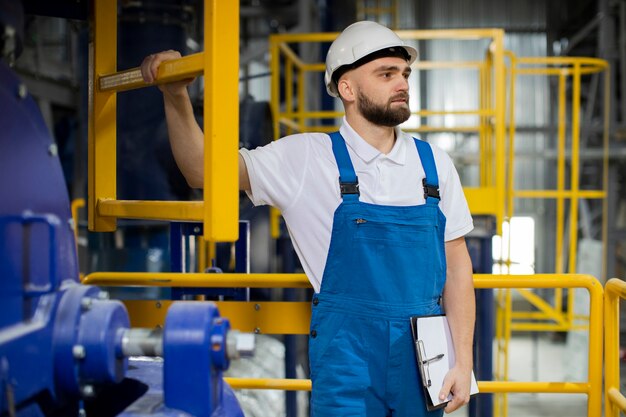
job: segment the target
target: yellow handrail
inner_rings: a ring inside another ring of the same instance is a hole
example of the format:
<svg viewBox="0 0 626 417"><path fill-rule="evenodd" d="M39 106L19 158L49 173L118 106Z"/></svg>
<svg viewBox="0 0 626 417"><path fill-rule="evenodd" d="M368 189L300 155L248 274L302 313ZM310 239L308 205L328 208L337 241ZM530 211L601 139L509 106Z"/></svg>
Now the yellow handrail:
<svg viewBox="0 0 626 417"><path fill-rule="evenodd" d="M590 295L589 338L588 356L589 370L587 382L529 382L483 381L479 382L480 390L485 393L520 392L567 393L582 393L588 395L588 416L599 416L601 411L602 387L602 338L603 316L603 289L598 280L588 275L573 274L501 275L475 274L474 279L475 288L583 288L588 290ZM217 274L149 273L125 273L101 272L88 275L82 282L86 284L103 285L184 286L219 287L292 287L305 288L310 286L304 274ZM239 388L303 390L310 390L310 381L304 380L230 378L226 380L234 387ZM230 304L245 305L248 315L250 308L262 311L273 303L267 303L243 302L220 302L219 307L226 307ZM307 333L308 323L301 323L290 328L292 332ZM229 317L233 316L233 321L239 320L236 309L232 309L227 311ZM273 318L276 321L286 320L284 316ZM276 314L285 314L282 310L276 309ZM266 317L267 323L272 318ZM283 301L279 304L289 304Z"/></svg>
<svg viewBox="0 0 626 417"><path fill-rule="evenodd" d="M620 299L626 299L626 282L613 277L605 284L604 303L605 325L604 340L605 366L604 364L605 380L605 413L606 417L619 417L621 411L626 413L626 397L619 391L620 387L620 365L619 342L619 319L620 311L619 309Z"/></svg>

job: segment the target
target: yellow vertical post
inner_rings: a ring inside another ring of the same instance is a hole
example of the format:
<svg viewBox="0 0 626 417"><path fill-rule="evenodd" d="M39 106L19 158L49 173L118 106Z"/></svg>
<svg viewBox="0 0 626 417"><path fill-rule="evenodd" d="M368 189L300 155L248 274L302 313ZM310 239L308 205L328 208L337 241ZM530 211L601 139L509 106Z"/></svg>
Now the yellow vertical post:
<svg viewBox="0 0 626 417"><path fill-rule="evenodd" d="M285 64L285 112L290 115L290 118L294 117L291 115L295 112L293 101L293 70L294 72L293 61L289 58L287 58ZM287 128L287 134L294 133L290 124Z"/></svg>
<svg viewBox="0 0 626 417"><path fill-rule="evenodd" d="M509 104L509 139L507 165L508 169L506 195L506 217L509 221L514 212L514 200L513 195L515 171L514 166L515 140L515 131L516 127L515 118L515 98L516 92L515 88L517 75L516 70L516 66L517 64L515 55L511 52L507 50L510 61Z"/></svg>
<svg viewBox="0 0 626 417"><path fill-rule="evenodd" d="M506 92L503 39L504 35L503 30L494 30L493 38L494 52L495 90L495 105L494 109L495 115L495 182L497 196L496 200L497 204L496 213L498 213L497 224L497 232L501 234L502 223L505 206L505 197L504 193L505 181L505 154L506 118Z"/></svg>
<svg viewBox="0 0 626 417"><path fill-rule="evenodd" d="M304 114L305 110L305 70L299 66L298 71L298 86L297 90L298 98L298 112L301 114L298 120L298 124L300 132L305 132L305 118Z"/></svg>
<svg viewBox="0 0 626 417"><path fill-rule="evenodd" d="M604 324L605 328L604 339L604 357L605 387L605 411L606 417L619 417L620 413L619 409L609 398L608 393L611 388L620 389L619 340L619 316L620 292L622 292L624 283L616 279L610 279L605 286L604 305Z"/></svg>
<svg viewBox="0 0 626 417"><path fill-rule="evenodd" d="M607 65L604 76L605 77L604 94L603 148L603 189L605 193L603 200L602 232L603 250L603 255L602 259L607 259L608 241L608 217L609 173L609 136L610 122L609 118L610 110L610 75L611 67ZM606 267L607 266L607 262L602 262L602 280L608 279Z"/></svg>
<svg viewBox="0 0 626 417"><path fill-rule="evenodd" d="M563 255L564 203L563 192L565 188L565 153L566 99L566 72L559 74L558 95L558 125L557 148L557 188L558 194L557 199L556 240L555 269L555 273L563 273Z"/></svg>
<svg viewBox="0 0 626 417"><path fill-rule="evenodd" d="M97 208L98 200L103 199L116 199L116 91L100 92L98 86L98 75L117 72L117 1L105 0L95 0L93 12L93 40L90 51L88 130L88 222L89 230L101 232L116 230L116 218L98 216Z"/></svg>
<svg viewBox="0 0 626 417"><path fill-rule="evenodd" d="M578 239L578 204L579 182L579 166L580 160L579 155L580 143L580 105L581 77L580 64L576 62L573 69L572 111L572 118L571 135L572 139L571 150L571 176L570 181L571 197L570 201L569 260L568 273L575 273L576 269L577 255L576 251ZM569 323L573 323L574 311L574 292L571 288L568 292L567 318Z"/></svg>
<svg viewBox="0 0 626 417"><path fill-rule="evenodd" d="M270 103L273 120L273 127L274 139L278 139L280 135L279 113L280 85L280 51L276 40L273 35L270 35L270 47L269 45L270 53L271 93Z"/></svg>
<svg viewBox="0 0 626 417"><path fill-rule="evenodd" d="M204 97L204 132L205 136L204 157L204 239L212 241L234 241L238 239L239 192L238 181L238 150L239 74L239 1L206 0L205 4L204 17L204 38L205 42L204 67L205 92Z"/></svg>
<svg viewBox="0 0 626 417"><path fill-rule="evenodd" d="M556 212L556 232L555 265L555 272L560 274L564 272L563 255L564 214L564 199L563 194L565 187L565 137L566 115L566 72L559 74L558 95L558 126L557 149L557 190L558 192ZM555 288L555 311L561 311L562 307L562 288Z"/></svg>
<svg viewBox="0 0 626 417"><path fill-rule="evenodd" d="M603 359L603 326L604 322L603 297L603 290L601 285L596 279L592 287L588 287L590 299L589 325L588 372L588 380L590 388L588 396L588 416L600 416L602 412L602 379L603 371L602 367ZM578 79L580 85L580 68L578 64L575 73L578 73Z"/></svg>
<svg viewBox="0 0 626 417"><path fill-rule="evenodd" d="M578 204L579 182L579 168L580 160L579 155L580 143L580 106L581 76L580 65L578 62L574 64L573 75L572 108L572 118L571 135L572 139L571 152L571 190L570 213L570 236L569 273L576 273L576 268L577 254L576 254L578 226Z"/></svg>

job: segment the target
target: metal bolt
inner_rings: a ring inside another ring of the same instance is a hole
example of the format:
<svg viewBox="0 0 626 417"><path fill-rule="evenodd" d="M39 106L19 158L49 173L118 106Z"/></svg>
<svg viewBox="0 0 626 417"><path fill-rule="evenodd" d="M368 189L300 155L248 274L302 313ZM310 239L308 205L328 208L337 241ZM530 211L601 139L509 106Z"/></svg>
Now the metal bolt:
<svg viewBox="0 0 626 417"><path fill-rule="evenodd" d="M86 356L86 351L84 346L82 345L74 345L72 348L72 353L75 359L84 359Z"/></svg>
<svg viewBox="0 0 626 417"><path fill-rule="evenodd" d="M256 303L254 307L256 311L259 311L261 308L260 304Z"/></svg>
<svg viewBox="0 0 626 417"><path fill-rule="evenodd" d="M24 99L27 97L28 93L27 88L25 84L19 84L18 87L18 96L20 99Z"/></svg>
<svg viewBox="0 0 626 417"><path fill-rule="evenodd" d="M92 298L87 297L83 297L81 301L81 308L86 311L90 310L92 306L93 302Z"/></svg>
<svg viewBox="0 0 626 417"><path fill-rule="evenodd" d="M110 298L110 294L106 291L101 291L98 295L98 299L101 300L109 300Z"/></svg>
<svg viewBox="0 0 626 417"><path fill-rule="evenodd" d="M254 330L255 335L256 334L260 334L261 333L261 329L258 327L257 326Z"/></svg>
<svg viewBox="0 0 626 417"><path fill-rule="evenodd" d="M193 228L193 232L197 234L200 232L200 228L196 226L196 227Z"/></svg>
<svg viewBox="0 0 626 417"><path fill-rule="evenodd" d="M155 305L157 309L160 309L161 307L161 302L159 301L157 301Z"/></svg>
<svg viewBox="0 0 626 417"><path fill-rule="evenodd" d="M93 397L95 393L94 387L91 385L85 385L81 388L81 392L83 396L84 397Z"/></svg>
<svg viewBox="0 0 626 417"><path fill-rule="evenodd" d="M58 148L56 144L57 143L53 143L48 146L48 152L50 156L57 156L58 154Z"/></svg>

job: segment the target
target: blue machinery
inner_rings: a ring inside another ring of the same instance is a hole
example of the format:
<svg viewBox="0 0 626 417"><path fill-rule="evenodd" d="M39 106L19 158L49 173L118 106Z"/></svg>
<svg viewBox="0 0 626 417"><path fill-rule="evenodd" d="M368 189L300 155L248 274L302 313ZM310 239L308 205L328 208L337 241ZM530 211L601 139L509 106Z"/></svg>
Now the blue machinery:
<svg viewBox="0 0 626 417"><path fill-rule="evenodd" d="M96 287L79 285L75 244L68 197L55 145L51 139L36 104L24 86L4 62L0 61L0 217L0 416L140 416L244 416L232 391L222 380L222 372L238 354L236 334L229 331L229 320L220 317L214 303L174 303L170 308L163 331L129 328L128 314L122 302L108 299L107 294ZM141 360L135 356L162 356L163 360L148 358Z"/></svg>

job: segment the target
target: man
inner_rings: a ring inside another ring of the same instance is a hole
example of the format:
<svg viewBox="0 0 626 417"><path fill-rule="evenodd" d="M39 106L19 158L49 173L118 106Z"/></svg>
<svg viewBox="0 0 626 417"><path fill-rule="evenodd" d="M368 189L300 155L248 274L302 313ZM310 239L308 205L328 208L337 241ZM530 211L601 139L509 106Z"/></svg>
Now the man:
<svg viewBox="0 0 626 417"><path fill-rule="evenodd" d="M255 150L240 150L240 188L246 191L256 205L272 204L281 210L304 269L314 288L309 352L312 384L311 416L413 416L440 415L441 411L427 413L418 373L409 322L409 316L439 314L445 306L456 351L456 364L446 377L440 396L453 395L445 410L451 412L468 402L472 361L472 342L475 312L471 264L463 236L474 228L458 176L449 157L443 151L402 132L397 126L410 118L408 80L417 51L403 42L394 32L374 22L359 22L347 27L331 46L327 56L325 80L329 94L342 100L346 114L339 132L330 135L312 133L292 135ZM203 187L203 135L195 120L184 83L162 86L172 149L180 167L191 186ZM168 51L145 58L141 68L145 81L153 82L160 62L181 56L176 51Z"/></svg>

